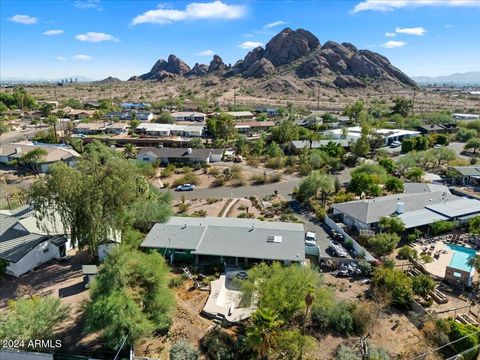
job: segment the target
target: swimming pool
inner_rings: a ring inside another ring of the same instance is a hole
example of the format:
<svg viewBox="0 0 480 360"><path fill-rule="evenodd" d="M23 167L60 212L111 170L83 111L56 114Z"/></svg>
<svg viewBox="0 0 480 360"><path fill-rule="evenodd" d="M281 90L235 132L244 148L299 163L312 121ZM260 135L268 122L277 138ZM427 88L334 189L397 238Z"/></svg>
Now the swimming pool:
<svg viewBox="0 0 480 360"><path fill-rule="evenodd" d="M453 255L449 265L451 267L468 272L471 272L472 268L468 263L469 258L476 255L476 250L462 246L450 244L445 244L449 249L453 250Z"/></svg>

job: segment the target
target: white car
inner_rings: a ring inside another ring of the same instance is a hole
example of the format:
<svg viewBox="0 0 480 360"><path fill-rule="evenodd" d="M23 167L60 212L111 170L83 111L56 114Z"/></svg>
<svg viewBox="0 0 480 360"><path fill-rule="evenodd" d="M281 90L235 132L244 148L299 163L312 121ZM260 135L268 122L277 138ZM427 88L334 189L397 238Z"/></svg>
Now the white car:
<svg viewBox="0 0 480 360"><path fill-rule="evenodd" d="M305 236L305 245L308 246L316 246L316 233L313 231L307 231L306 235Z"/></svg>
<svg viewBox="0 0 480 360"><path fill-rule="evenodd" d="M401 146L401 142L399 141L393 141L390 145L391 148L395 148Z"/></svg>
<svg viewBox="0 0 480 360"><path fill-rule="evenodd" d="M195 189L195 185L191 184L183 184L176 187L176 191L193 191Z"/></svg>

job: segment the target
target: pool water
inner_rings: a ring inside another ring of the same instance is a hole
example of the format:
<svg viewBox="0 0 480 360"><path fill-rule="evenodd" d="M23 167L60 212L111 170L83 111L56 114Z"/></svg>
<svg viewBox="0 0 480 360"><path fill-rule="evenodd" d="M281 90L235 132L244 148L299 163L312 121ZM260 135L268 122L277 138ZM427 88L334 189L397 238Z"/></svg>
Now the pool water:
<svg viewBox="0 0 480 360"><path fill-rule="evenodd" d="M476 250L469 248L457 245L449 244L445 244L449 249L453 250L453 255L449 266L454 268L468 272L471 272L472 268L468 263L469 258L476 255Z"/></svg>

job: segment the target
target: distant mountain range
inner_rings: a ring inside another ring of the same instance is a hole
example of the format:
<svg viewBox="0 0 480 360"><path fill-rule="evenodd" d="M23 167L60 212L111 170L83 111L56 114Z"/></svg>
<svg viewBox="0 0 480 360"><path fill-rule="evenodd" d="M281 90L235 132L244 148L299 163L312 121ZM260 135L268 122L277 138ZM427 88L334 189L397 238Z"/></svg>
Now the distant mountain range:
<svg viewBox="0 0 480 360"><path fill-rule="evenodd" d="M309 31L302 29L293 30L287 27L271 39L264 48L259 46L249 52L244 58L237 61L233 66L225 64L219 55L215 55L209 64L195 64L193 68L174 55L170 55L167 60L159 59L154 65L149 72L138 76L132 76L128 81L166 81L180 77L191 79L202 78L232 79L236 78L254 80L255 87L268 93L295 92L322 88L342 89L351 88L360 89L370 87L410 88L416 87L416 83L403 72L391 64L387 58L377 53L367 50L360 50L350 43L339 43L328 41L322 45L317 37Z"/></svg>
<svg viewBox="0 0 480 360"><path fill-rule="evenodd" d="M424 76L412 77L413 80L422 85L434 85L432 84L441 85L445 84L448 85L480 85L480 71L473 72L458 73L442 76L432 77Z"/></svg>

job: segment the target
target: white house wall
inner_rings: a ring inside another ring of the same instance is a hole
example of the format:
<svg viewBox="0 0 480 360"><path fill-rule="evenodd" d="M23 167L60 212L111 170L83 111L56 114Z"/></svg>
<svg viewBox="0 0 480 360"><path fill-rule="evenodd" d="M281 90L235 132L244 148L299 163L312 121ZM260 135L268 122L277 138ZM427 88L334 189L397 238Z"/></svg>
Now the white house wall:
<svg viewBox="0 0 480 360"><path fill-rule="evenodd" d="M15 263L10 263L7 267L7 272L12 275L18 277L35 268L55 258L58 259L60 258L59 248L55 245L51 244L50 241L45 241L39 244L17 262ZM67 251L71 249L70 239L65 245ZM45 254L44 249L49 249Z"/></svg>

